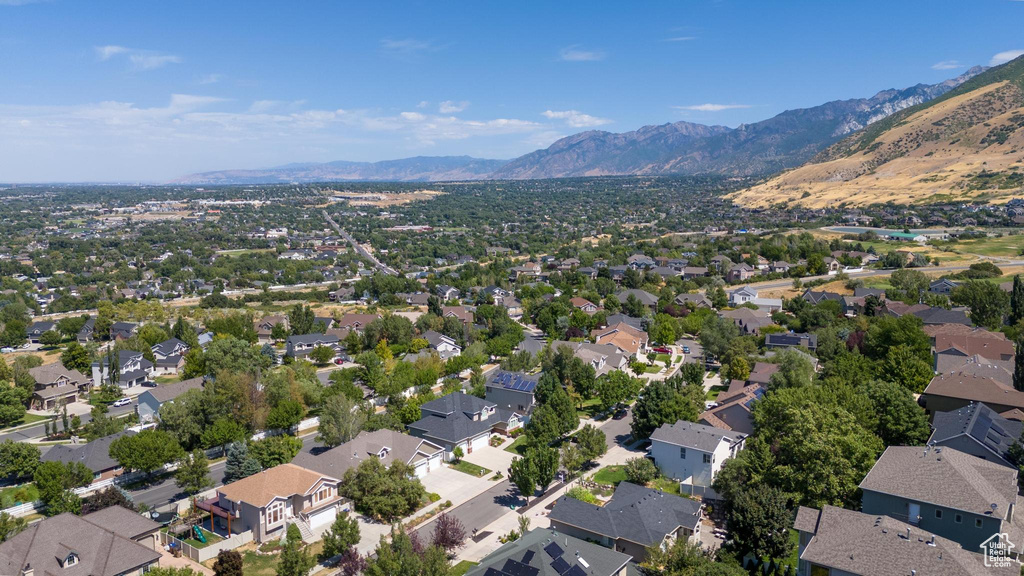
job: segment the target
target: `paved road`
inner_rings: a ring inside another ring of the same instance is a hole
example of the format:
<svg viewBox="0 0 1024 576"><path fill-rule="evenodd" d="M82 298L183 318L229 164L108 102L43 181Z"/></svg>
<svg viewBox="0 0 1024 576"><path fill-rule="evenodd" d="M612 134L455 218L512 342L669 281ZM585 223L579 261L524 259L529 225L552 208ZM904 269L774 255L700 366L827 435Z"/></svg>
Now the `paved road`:
<svg viewBox="0 0 1024 576"><path fill-rule="evenodd" d="M467 535L471 535L474 529L482 529L499 519L506 514L511 513L513 505L517 507L524 505L525 501L521 496L517 488L506 479L496 484L481 494L450 510L448 514L460 520L467 531ZM436 518L420 526L416 530L423 542L429 542L434 526Z"/></svg>
<svg viewBox="0 0 1024 576"><path fill-rule="evenodd" d="M173 478L168 478L158 484L141 489L128 491L134 501L144 503L152 507L160 507L184 498L185 494L178 488ZM226 465L226 461L220 461L210 466L210 475L217 487L223 485L224 474ZM315 433L301 438L303 442L302 452L308 452L316 446Z"/></svg>
<svg viewBox="0 0 1024 576"><path fill-rule="evenodd" d="M19 441L24 441L43 437L45 433L45 423L41 422L36 425L23 428L10 432L0 434L0 443L6 440ZM109 408L108 415L117 416L125 414L134 411L135 407L134 402L132 405ZM87 413L79 416L83 425L91 421L91 415ZM58 415L58 421L60 420Z"/></svg>
<svg viewBox="0 0 1024 576"><path fill-rule="evenodd" d="M360 244L347 232L340 227L329 215L325 209L323 215L329 224L336 232L347 240L357 251L360 255L369 260L382 272L386 274L396 276L400 274L397 271L385 265L381 262L371 253Z"/></svg>

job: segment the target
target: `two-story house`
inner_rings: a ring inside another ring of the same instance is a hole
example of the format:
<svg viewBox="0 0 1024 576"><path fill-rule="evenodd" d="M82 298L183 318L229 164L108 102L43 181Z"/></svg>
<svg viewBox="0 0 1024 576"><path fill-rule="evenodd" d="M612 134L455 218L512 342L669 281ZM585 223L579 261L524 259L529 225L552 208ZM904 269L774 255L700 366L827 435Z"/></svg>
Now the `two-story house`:
<svg viewBox="0 0 1024 576"><path fill-rule="evenodd" d="M479 564L468 571L466 576L550 576L554 575L579 576L628 576L632 559L629 555L611 550L602 546L549 529L535 528L514 541L510 541L480 560Z"/></svg>
<svg viewBox="0 0 1024 576"><path fill-rule="evenodd" d="M139 324L128 322L114 322L111 326L109 335L111 340L122 340L127 339L138 333L139 328Z"/></svg>
<svg viewBox="0 0 1024 576"><path fill-rule="evenodd" d="M116 359L117 367L117 385L123 389L129 389L140 385L152 377L154 369L153 363L146 359L141 352L126 350L120 350ZM92 366L93 386L97 388L110 381L110 373L109 358L105 358L100 362L94 362Z"/></svg>
<svg viewBox="0 0 1024 576"><path fill-rule="evenodd" d="M80 344L86 344L94 339L95 325L95 317L90 316L85 322L75 337Z"/></svg>
<svg viewBox="0 0 1024 576"><path fill-rule="evenodd" d="M78 372L65 369L59 361L51 364L46 364L27 370L35 382L31 403L32 410L50 410L62 404L74 403L88 386L88 380Z"/></svg>
<svg viewBox="0 0 1024 576"><path fill-rule="evenodd" d="M252 529L254 541L263 542L278 539L283 535L288 525L296 523L305 541L312 541L333 522L338 513L348 509L349 505L338 493L339 480L287 462L218 488L216 498L202 503L200 507L205 507L218 516L230 521L229 534Z"/></svg>
<svg viewBox="0 0 1024 576"><path fill-rule="evenodd" d="M591 332L591 336L596 344L609 344L620 350L625 357L630 358L637 357L647 352L649 338L647 332L639 330L624 322L619 323L603 328L596 329Z"/></svg>
<svg viewBox="0 0 1024 576"><path fill-rule="evenodd" d="M427 341L430 349L438 353L439 357L443 360L460 355L462 350L453 338L433 330L428 330L423 334L423 338Z"/></svg>
<svg viewBox="0 0 1024 576"><path fill-rule="evenodd" d="M30 325L26 331L29 341L34 344L40 343L40 339L45 332L51 331L56 328L56 324L51 321L36 321Z"/></svg>
<svg viewBox="0 0 1024 576"><path fill-rule="evenodd" d="M287 315L270 315L254 321L254 327L256 331L259 343L271 343L273 340L273 331L275 326L280 325L283 330L288 330L289 326Z"/></svg>
<svg viewBox="0 0 1024 576"><path fill-rule="evenodd" d="M184 364L184 356L188 352L189 348L187 344L181 340L176 338L170 338L151 347L155 360L155 374L177 374L179 370L183 368Z"/></svg>
<svg viewBox="0 0 1024 576"><path fill-rule="evenodd" d="M458 289L448 285L438 285L435 290L436 293L443 303L452 300L457 300L460 296L460 292Z"/></svg>
<svg viewBox="0 0 1024 576"><path fill-rule="evenodd" d="M522 427L524 423L523 416L518 412L498 407L496 403L475 397L459 391L420 405L421 419L407 426L410 434L427 440L445 449L445 461L452 459L455 448L460 448L464 454L469 454L476 450L487 446L491 435L496 433L507 434L513 430Z"/></svg>
<svg viewBox="0 0 1024 576"><path fill-rule="evenodd" d="M531 413L535 404L534 392L539 380L539 376L533 376L520 372L497 371L488 380L485 385L486 392L485 399L494 403L499 407L514 411L525 416Z"/></svg>
<svg viewBox="0 0 1024 576"><path fill-rule="evenodd" d="M708 425L684 421L680 421L673 424L664 424L652 433L649 455L663 475L679 481L682 491L697 496L718 498L711 485L726 459L736 455L743 447L747 435L713 427Z"/></svg>
<svg viewBox="0 0 1024 576"><path fill-rule="evenodd" d="M1009 449L1020 439L1024 426L1021 421L1004 418L983 403L973 403L962 408L947 412L934 413L932 424L933 431L927 445L950 448L1007 466L1014 467Z"/></svg>
<svg viewBox="0 0 1024 576"><path fill-rule="evenodd" d="M1021 533L1014 520L1017 497L1017 470L949 448L937 447L889 446L861 483L863 513L889 516L958 543L967 550L977 551L982 543L997 533L1010 533L1017 537Z"/></svg>
<svg viewBox="0 0 1024 576"><path fill-rule="evenodd" d="M306 358L313 350L319 346L323 346L331 348L336 354L340 350L339 337L332 334L307 334L305 335L293 335L288 337L286 341L286 355L294 359L299 359Z"/></svg>
<svg viewBox="0 0 1024 576"><path fill-rule="evenodd" d="M204 377L197 377L148 389L138 396L136 410L141 423L158 421L160 408L164 405L173 401L190 390L201 390L204 383Z"/></svg>

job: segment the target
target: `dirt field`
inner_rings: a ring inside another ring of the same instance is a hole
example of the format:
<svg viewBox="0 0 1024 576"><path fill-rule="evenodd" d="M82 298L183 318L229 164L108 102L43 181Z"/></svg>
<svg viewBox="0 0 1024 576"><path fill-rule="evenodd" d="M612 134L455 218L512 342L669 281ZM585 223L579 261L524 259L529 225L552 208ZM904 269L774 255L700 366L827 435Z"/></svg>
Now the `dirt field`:
<svg viewBox="0 0 1024 576"><path fill-rule="evenodd" d="M407 204L415 201L428 200L444 193L439 191L429 190L420 190L412 192L364 193L337 191L329 192L335 199L346 200L353 206L366 206L383 207Z"/></svg>

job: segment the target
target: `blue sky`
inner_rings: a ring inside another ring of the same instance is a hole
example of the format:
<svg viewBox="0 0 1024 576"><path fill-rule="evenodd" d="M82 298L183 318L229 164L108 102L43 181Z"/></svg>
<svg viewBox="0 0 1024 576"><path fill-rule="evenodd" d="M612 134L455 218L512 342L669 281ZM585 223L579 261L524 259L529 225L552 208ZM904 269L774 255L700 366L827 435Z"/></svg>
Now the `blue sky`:
<svg viewBox="0 0 1024 576"><path fill-rule="evenodd" d="M301 2L0 0L0 182L94 181L159 182L196 171L277 166L288 162L391 159L419 155L463 155L507 159L550 144L557 138L587 129L622 131L679 120L732 126L760 120L786 110L949 78L976 64L989 65L1024 51L1024 0L843 2L801 1L547 2Z"/></svg>

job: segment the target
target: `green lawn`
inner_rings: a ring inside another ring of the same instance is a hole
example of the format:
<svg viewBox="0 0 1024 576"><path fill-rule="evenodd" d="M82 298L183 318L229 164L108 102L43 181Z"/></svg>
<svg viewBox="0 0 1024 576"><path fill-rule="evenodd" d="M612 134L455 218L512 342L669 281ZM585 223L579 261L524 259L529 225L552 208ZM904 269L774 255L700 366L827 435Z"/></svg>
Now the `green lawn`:
<svg viewBox="0 0 1024 576"><path fill-rule="evenodd" d="M511 444L504 448L504 450L522 456L525 454L525 447L527 439L525 434L522 434L515 439Z"/></svg>
<svg viewBox="0 0 1024 576"><path fill-rule="evenodd" d="M612 485L616 486L621 482L626 480L625 467L622 465L612 465L601 469L593 477L594 482L601 484Z"/></svg>
<svg viewBox="0 0 1024 576"><path fill-rule="evenodd" d="M721 393L729 388L723 385L718 386L713 386L707 393L707 400L711 401L715 401Z"/></svg>
<svg viewBox="0 0 1024 576"><path fill-rule="evenodd" d="M656 357L656 361L660 361L666 363L664 364L668 364L671 359L671 356L667 354L658 354Z"/></svg>
<svg viewBox="0 0 1024 576"><path fill-rule="evenodd" d="M50 419L50 416L39 415L33 414L26 412L20 421L13 424L6 428L11 428L22 425L40 422Z"/></svg>
<svg viewBox="0 0 1024 576"><path fill-rule="evenodd" d="M798 564L799 560L798 550L799 546L799 533L793 529L789 529L789 533L792 551L788 557L779 559L776 559L776 564L780 564L784 565L788 564L796 568ZM770 558L766 557L762 557L762 562L766 563L770 562Z"/></svg>
<svg viewBox="0 0 1024 576"><path fill-rule="evenodd" d="M38 489L34 483L23 484L23 485L7 487L0 490L0 508L6 508L23 503L35 501L39 499L39 493Z"/></svg>
<svg viewBox="0 0 1024 576"><path fill-rule="evenodd" d="M578 411L582 417L594 419L596 413L600 411L600 399L596 398L590 398L582 403L581 407Z"/></svg>
<svg viewBox="0 0 1024 576"><path fill-rule="evenodd" d="M679 495L680 493L680 487L679 482L664 477L660 477L652 482L653 487L664 492Z"/></svg>
<svg viewBox="0 0 1024 576"><path fill-rule="evenodd" d="M449 576L462 576L468 572L469 570L478 565L478 563L465 560L463 560L453 566L451 570L448 572Z"/></svg>
<svg viewBox="0 0 1024 576"><path fill-rule="evenodd" d="M1024 248L1024 236L1020 235L1005 235L1001 237L983 238L963 240L953 243L950 246L955 249L965 253L985 255L986 256L1002 256L1011 257L1019 255L1021 248Z"/></svg>
<svg viewBox="0 0 1024 576"><path fill-rule="evenodd" d="M654 366L646 366L645 369L645 373L656 373L660 372L663 368L662 366L656 365Z"/></svg>
<svg viewBox="0 0 1024 576"><path fill-rule="evenodd" d="M205 529L201 528L201 532L206 539L206 543L203 543L193 537L182 540L187 544L196 548L203 548L223 540L223 538ZM188 534L192 534L191 530Z"/></svg>
<svg viewBox="0 0 1024 576"><path fill-rule="evenodd" d="M461 472L478 477L482 477L491 472L492 471L488 469L469 462L463 459L457 463L449 465L453 468Z"/></svg>
<svg viewBox="0 0 1024 576"><path fill-rule="evenodd" d="M280 554L260 555L251 550L243 553L243 573L247 576L276 576L277 572L277 568L280 558ZM304 549L314 557L319 554L323 547L323 541L319 541L311 544ZM213 560L208 561L212 567Z"/></svg>

